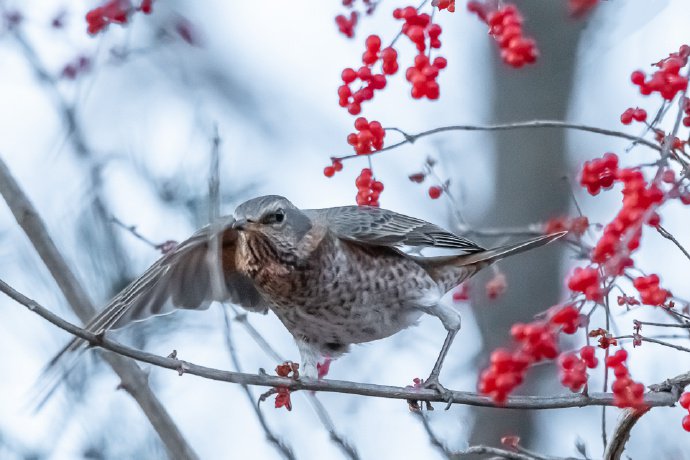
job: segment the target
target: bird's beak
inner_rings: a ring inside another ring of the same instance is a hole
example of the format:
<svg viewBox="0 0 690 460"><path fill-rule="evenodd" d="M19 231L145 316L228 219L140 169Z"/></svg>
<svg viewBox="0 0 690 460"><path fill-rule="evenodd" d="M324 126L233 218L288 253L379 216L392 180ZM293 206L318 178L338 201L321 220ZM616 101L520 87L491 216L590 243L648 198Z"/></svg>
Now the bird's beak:
<svg viewBox="0 0 690 460"><path fill-rule="evenodd" d="M238 219L232 224L232 228L241 231L246 229L249 223L246 219Z"/></svg>

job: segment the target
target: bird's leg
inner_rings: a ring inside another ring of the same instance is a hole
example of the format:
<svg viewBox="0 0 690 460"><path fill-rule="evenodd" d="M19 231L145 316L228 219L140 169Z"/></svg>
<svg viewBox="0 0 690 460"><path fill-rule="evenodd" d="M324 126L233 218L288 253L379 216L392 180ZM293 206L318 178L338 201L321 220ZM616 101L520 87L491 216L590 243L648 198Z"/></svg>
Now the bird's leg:
<svg viewBox="0 0 690 460"><path fill-rule="evenodd" d="M445 359L454 339L461 327L461 322L459 314L453 308L439 304L428 312L439 318L448 332L434 366L429 376L424 383L424 387L435 389L443 398L448 403L445 410L448 410L452 404L453 400L452 392L446 389L439 381L439 376Z"/></svg>
<svg viewBox="0 0 690 460"><path fill-rule="evenodd" d="M302 377L314 379L318 378L317 364L321 361L321 353L317 351L317 349L305 340L299 339L295 339L301 358L301 368L300 373Z"/></svg>

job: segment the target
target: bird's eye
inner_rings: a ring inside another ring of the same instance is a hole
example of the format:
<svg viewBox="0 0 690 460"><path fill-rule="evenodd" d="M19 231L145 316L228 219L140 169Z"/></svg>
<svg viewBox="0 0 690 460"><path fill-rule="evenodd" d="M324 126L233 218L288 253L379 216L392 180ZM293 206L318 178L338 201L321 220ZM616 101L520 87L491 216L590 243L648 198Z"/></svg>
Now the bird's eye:
<svg viewBox="0 0 690 460"><path fill-rule="evenodd" d="M266 215L261 221L264 224L269 225L283 222L285 218L285 215L283 210L280 210L273 212Z"/></svg>

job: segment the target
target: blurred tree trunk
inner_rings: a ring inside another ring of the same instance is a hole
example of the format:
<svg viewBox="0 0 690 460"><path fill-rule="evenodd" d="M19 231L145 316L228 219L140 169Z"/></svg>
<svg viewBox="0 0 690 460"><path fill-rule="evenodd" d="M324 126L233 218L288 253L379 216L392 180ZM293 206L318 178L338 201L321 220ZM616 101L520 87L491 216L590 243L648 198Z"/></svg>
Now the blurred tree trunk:
<svg viewBox="0 0 690 460"><path fill-rule="evenodd" d="M538 119L565 120L573 82L577 43L584 23L567 19L566 1L549 1L531 0L516 2L526 18L525 33L537 40L541 56L536 65L521 69L510 69L496 57L493 64L493 102L491 122L498 123ZM483 225L494 227L512 227L541 221L566 212L568 208L567 184L560 179L566 172L566 133L561 130L522 130L494 133L497 160L495 201L489 220ZM487 353L496 348L510 343L509 330L512 323L531 320L534 314L547 308L559 300L562 283L559 267L561 252L554 245L504 262L498 265L508 279L508 291L499 300L483 306L476 316L483 335L483 346ZM528 447L535 434L533 412L477 409L471 444L497 445L502 435L518 434ZM541 372L534 368L530 380L534 381ZM522 391L535 391L535 386L528 383Z"/></svg>

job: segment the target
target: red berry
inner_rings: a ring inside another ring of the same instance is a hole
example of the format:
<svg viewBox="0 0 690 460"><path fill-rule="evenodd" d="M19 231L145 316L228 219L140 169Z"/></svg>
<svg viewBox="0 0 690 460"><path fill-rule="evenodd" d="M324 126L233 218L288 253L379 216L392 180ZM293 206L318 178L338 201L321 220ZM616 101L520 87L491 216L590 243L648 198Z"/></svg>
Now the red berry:
<svg viewBox="0 0 690 460"><path fill-rule="evenodd" d="M334 167L332 166L328 166L324 168L324 175L327 177L332 177L335 173L336 172Z"/></svg>
<svg viewBox="0 0 690 460"><path fill-rule="evenodd" d="M690 409L690 392L685 392L680 396L679 401L680 406L686 409Z"/></svg>
<svg viewBox="0 0 690 460"><path fill-rule="evenodd" d="M684 430L690 432L690 415L686 415L682 420L682 426Z"/></svg>
<svg viewBox="0 0 690 460"><path fill-rule="evenodd" d="M438 186L432 186L428 189L428 193L431 199L437 199L441 196L442 192L442 188Z"/></svg>

